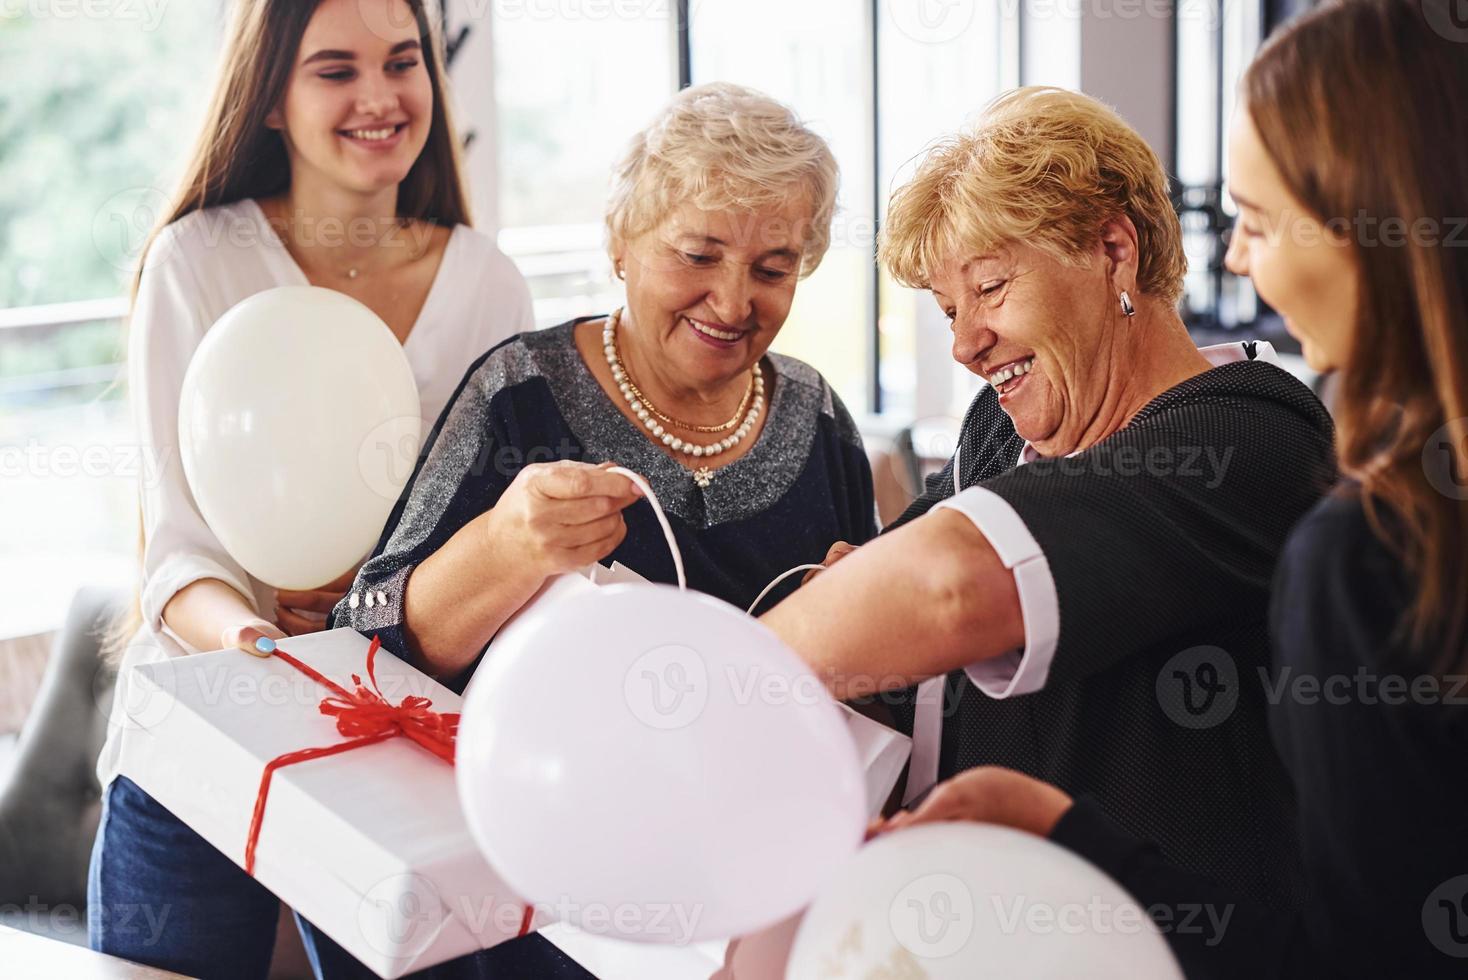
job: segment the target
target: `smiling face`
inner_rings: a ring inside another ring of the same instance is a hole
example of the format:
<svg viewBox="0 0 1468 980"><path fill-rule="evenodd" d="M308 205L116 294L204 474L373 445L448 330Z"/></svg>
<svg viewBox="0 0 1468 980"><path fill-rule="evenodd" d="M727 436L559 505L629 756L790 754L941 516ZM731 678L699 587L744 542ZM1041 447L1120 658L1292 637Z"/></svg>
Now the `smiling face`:
<svg viewBox="0 0 1468 980"><path fill-rule="evenodd" d="M1045 456L1064 455L1079 448L1102 406L1113 366L1124 359L1116 338L1116 297L1105 252L1100 250L1079 266L1068 265L1029 245L1013 244L985 256L942 263L929 274L933 295L953 325L953 359L995 386L1001 407L1011 417L1018 433Z"/></svg>
<svg viewBox="0 0 1468 980"><path fill-rule="evenodd" d="M1247 112L1240 110L1232 121L1229 145L1230 191L1241 212L1228 248L1226 265L1233 274L1250 277L1260 296L1282 315L1286 329L1300 342L1309 367L1321 372L1341 368L1347 361L1357 310L1359 277L1349 241L1333 235L1292 196Z"/></svg>
<svg viewBox="0 0 1468 980"><path fill-rule="evenodd" d="M405 0L322 0L307 25L282 105L269 115L267 124L282 131L291 157L293 178L308 172L334 186L357 193L373 194L402 182L426 145L432 121L433 92L413 14Z"/></svg>
<svg viewBox="0 0 1468 980"><path fill-rule="evenodd" d="M804 234L811 221L810 205L798 195L783 203L752 211L703 211L688 203L672 210L656 228L614 249L614 257L625 271L627 306L623 327L634 335L637 354L656 374L664 390L689 389L712 394L744 375L768 350L789 313L798 279Z"/></svg>

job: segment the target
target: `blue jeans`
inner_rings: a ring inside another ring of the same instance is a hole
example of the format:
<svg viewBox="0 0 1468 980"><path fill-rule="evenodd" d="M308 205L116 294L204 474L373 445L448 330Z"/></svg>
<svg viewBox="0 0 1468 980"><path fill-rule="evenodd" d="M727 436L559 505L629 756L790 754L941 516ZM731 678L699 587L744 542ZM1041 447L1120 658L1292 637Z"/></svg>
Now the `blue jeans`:
<svg viewBox="0 0 1468 980"><path fill-rule="evenodd" d="M89 943L94 950L206 980L258 980L267 976L275 939L280 900L130 780L119 775L104 793L102 817L91 859L88 893ZM593 976L541 936L529 935L412 975L413 980L596 980ZM316 975L323 980L365 980L376 975L300 915L295 916Z"/></svg>
<svg viewBox="0 0 1468 980"><path fill-rule="evenodd" d="M140 963L208 980L256 980L266 977L274 946L280 903L275 896L126 777L117 777L104 792L101 822L92 853L88 887L88 926L91 949Z"/></svg>

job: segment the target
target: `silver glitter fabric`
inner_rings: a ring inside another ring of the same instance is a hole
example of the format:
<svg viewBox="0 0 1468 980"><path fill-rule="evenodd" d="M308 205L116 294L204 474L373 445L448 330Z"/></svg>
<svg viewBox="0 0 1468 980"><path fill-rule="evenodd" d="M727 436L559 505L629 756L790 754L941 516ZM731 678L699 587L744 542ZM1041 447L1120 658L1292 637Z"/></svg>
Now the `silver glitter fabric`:
<svg viewBox="0 0 1468 980"><path fill-rule="evenodd" d="M835 539L861 543L876 534L871 476L857 427L820 373L798 360L773 353L766 357L774 378L765 426L746 455L716 470L710 486L698 487L691 471L653 442L645 430L626 417L598 383L573 342L575 322L518 336L490 351L471 367L426 444L417 471L395 508L376 552L362 567L352 590L334 611L332 623L381 637L386 648L403 656L403 595L413 569L462 527L494 506L499 496L525 464L562 459L617 463L645 476L671 520L692 586L735 604L746 604L774 575L802 562L819 561ZM628 540L612 557L654 581L671 581L671 560L646 504L627 510Z"/></svg>

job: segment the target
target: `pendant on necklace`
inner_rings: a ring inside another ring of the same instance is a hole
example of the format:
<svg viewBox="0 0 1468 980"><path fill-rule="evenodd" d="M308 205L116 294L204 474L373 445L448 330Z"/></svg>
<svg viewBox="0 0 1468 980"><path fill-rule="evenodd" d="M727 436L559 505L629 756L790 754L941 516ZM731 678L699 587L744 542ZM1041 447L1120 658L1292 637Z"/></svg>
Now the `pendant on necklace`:
<svg viewBox="0 0 1468 980"><path fill-rule="evenodd" d="M709 487L713 479L713 473L708 466L704 466L696 470L693 475L694 482L700 488L705 488Z"/></svg>

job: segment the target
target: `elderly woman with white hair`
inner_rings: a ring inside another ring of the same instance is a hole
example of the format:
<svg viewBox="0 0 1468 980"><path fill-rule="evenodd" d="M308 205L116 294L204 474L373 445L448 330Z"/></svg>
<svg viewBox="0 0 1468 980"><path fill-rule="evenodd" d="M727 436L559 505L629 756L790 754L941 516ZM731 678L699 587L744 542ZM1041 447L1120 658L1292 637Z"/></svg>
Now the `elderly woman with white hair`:
<svg viewBox="0 0 1468 980"><path fill-rule="evenodd" d="M492 349L471 366L434 430L378 545L333 615L333 623L380 637L385 648L452 685L464 679L496 632L553 575L611 559L653 581L674 582L675 567L654 514L610 463L641 473L664 508L681 551L689 586L744 608L782 571L821 559L836 540L865 541L876 533L872 477L856 426L835 393L815 369L768 350L787 318L798 282L816 268L828 246L838 173L830 147L781 104L745 87L713 83L683 91L631 144L617 168L606 219L610 257L627 290L623 309L520 335ZM478 955L506 976L583 975L542 940L531 936ZM318 934L312 949L322 975L352 975L345 953Z"/></svg>
<svg viewBox="0 0 1468 980"><path fill-rule="evenodd" d="M470 668L500 626L553 575L610 558L653 581L674 582L674 564L654 515L625 477L606 471L614 463L644 475L671 520L690 587L746 607L774 577L798 564L822 560L830 545L848 535L862 541L876 534L871 475L857 429L835 392L814 368L768 351L789 313L798 280L815 269L827 247L838 175L829 146L775 100L736 85L714 84L684 90L631 145L617 169L606 219L610 256L627 289L625 308L511 338L473 363L437 425L375 552L335 611L334 622L378 635L386 648L441 678L457 678Z"/></svg>

